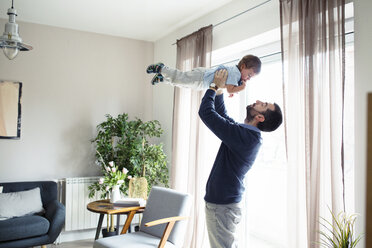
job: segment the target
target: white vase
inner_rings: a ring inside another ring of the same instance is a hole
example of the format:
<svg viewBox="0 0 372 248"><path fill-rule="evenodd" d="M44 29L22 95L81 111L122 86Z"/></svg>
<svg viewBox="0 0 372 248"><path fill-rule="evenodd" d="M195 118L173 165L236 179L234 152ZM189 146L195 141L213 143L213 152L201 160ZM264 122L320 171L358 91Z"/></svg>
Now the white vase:
<svg viewBox="0 0 372 248"><path fill-rule="evenodd" d="M121 186L117 185L113 187L111 193L110 199L110 203L113 203L119 200L120 200L121 196L120 195L120 187Z"/></svg>

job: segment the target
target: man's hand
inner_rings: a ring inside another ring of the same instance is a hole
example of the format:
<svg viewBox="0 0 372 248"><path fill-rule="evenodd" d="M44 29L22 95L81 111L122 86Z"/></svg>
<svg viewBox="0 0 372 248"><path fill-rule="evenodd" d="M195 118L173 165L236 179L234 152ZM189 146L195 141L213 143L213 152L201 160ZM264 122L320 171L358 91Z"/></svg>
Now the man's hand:
<svg viewBox="0 0 372 248"><path fill-rule="evenodd" d="M215 72L213 84L214 82L218 88L225 88L225 81L226 83L228 73L226 69L221 69L223 70L219 70Z"/></svg>

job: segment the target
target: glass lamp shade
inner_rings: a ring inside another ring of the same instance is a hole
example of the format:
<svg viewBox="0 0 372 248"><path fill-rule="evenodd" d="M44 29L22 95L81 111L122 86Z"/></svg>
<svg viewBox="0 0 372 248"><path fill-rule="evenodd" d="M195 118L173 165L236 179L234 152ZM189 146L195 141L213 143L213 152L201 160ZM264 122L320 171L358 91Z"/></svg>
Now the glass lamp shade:
<svg viewBox="0 0 372 248"><path fill-rule="evenodd" d="M10 60L14 59L17 55L19 51L28 51L33 49L32 47L23 43L22 44L22 40L19 36L18 31L18 25L15 21L15 17L17 16L16 10L13 7L13 1L12 3L12 7L8 9L9 22L5 24L5 30L2 36L0 36L0 48L3 48L3 51L7 58Z"/></svg>
<svg viewBox="0 0 372 248"><path fill-rule="evenodd" d="M20 50L16 47L5 47L7 46L3 47L3 51L6 57L10 60L14 59L17 55L19 51Z"/></svg>

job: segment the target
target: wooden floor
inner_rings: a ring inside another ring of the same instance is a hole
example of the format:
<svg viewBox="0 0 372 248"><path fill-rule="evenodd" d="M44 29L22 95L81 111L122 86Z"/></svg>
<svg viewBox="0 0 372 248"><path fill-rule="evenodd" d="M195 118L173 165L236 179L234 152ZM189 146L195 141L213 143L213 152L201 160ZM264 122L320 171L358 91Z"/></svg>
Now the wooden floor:
<svg viewBox="0 0 372 248"><path fill-rule="evenodd" d="M94 240L92 239L88 240L82 240L70 242L66 242L56 245L48 245L47 248L92 248L93 246Z"/></svg>
<svg viewBox="0 0 372 248"><path fill-rule="evenodd" d="M70 242L65 242L58 245L47 245L47 248L91 248L93 247L94 239L91 239L87 240L82 240ZM283 247L276 245L267 243L259 239L257 239L253 237L251 237L250 240L250 247L261 248L274 248ZM34 248L38 248L40 247L36 247Z"/></svg>
<svg viewBox="0 0 372 248"><path fill-rule="evenodd" d="M92 239L88 240L82 240L70 242L65 242L61 244L57 245L48 245L47 248L92 248L93 246L94 240ZM250 247L259 248L279 248L277 247L283 248L282 246L268 243L259 239L257 239L253 237L251 237L250 240Z"/></svg>

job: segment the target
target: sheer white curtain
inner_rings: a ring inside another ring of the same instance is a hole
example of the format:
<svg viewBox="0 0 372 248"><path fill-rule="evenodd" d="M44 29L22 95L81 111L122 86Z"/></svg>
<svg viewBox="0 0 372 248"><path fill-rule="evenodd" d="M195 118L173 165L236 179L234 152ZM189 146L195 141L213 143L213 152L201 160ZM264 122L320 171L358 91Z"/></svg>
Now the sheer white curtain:
<svg viewBox="0 0 372 248"><path fill-rule="evenodd" d="M188 226L188 232L186 235L184 247L191 247L200 248L209 246L205 223L204 204L205 185L217 151L211 151L211 140L215 139L212 134L200 120L198 113L200 103L204 93L203 91L197 91L186 89L176 87L174 95L173 126L171 176L171 187L189 193L193 195L193 206L191 215ZM208 26L177 41L177 63L176 67L181 70L187 71L197 67L210 67L211 61L212 39L212 26Z"/></svg>
<svg viewBox="0 0 372 248"><path fill-rule="evenodd" d="M330 219L328 208L337 213L343 210L343 109L345 32L344 27L344 0L280 0L281 33L282 39L282 53L284 80L284 105L288 166L288 195L290 204L288 209L289 221L289 248L319 247L315 242L319 241L319 227L320 216Z"/></svg>

